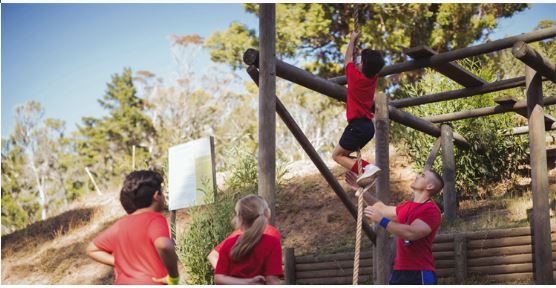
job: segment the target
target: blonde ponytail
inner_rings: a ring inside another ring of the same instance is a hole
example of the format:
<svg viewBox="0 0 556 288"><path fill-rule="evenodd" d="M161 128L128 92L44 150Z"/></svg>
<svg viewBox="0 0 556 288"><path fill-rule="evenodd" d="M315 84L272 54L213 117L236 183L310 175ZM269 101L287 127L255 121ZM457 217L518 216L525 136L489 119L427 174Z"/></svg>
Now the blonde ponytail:
<svg viewBox="0 0 556 288"><path fill-rule="evenodd" d="M264 215L266 209L268 209L268 205L264 199L255 195L248 195L239 200L236 205L236 216L241 223L242 228L244 229L244 233L239 238L232 248L231 253L231 259L236 262L242 260L250 253L252 249L260 240L267 224L267 219Z"/></svg>

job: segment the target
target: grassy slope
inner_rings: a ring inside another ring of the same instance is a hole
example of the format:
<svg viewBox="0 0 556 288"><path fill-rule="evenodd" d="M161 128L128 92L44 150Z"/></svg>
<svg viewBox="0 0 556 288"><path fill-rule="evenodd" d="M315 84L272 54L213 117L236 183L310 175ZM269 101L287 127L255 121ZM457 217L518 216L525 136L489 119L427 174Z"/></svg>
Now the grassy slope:
<svg viewBox="0 0 556 288"><path fill-rule="evenodd" d="M84 252L86 246L94 236L125 214L120 206L116 192L103 196L89 195L59 215L31 225L24 229L2 237L2 284L110 284L113 280L112 268L94 262L87 257ZM355 222L336 195L310 162L299 162L291 167L284 188L277 194L277 226L281 230L285 247L295 247L297 255L353 250ZM530 194L527 190L528 179L523 179L523 193L482 200L464 201L460 203L461 219L452 226L444 225L443 230L461 231L522 226L527 225L527 212L531 207ZM407 163L407 159L395 155L395 151L391 150L391 187L393 194L394 203L410 198L410 184L415 174ZM550 189L552 210L556 205L556 170L552 169ZM348 190L343 179L343 169L336 166L330 166L354 202L353 191ZM186 223L186 218L183 211L178 214L178 224ZM556 219L552 213L552 223L556 224ZM506 189L502 186L492 188L502 190Z"/></svg>

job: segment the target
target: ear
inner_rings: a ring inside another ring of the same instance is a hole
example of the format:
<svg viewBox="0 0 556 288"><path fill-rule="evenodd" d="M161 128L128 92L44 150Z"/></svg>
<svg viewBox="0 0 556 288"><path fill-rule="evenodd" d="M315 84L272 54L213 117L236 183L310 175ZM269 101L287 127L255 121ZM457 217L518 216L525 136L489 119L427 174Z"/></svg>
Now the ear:
<svg viewBox="0 0 556 288"><path fill-rule="evenodd" d="M153 195L153 200L160 200L158 199L162 196L160 192L161 191L156 191Z"/></svg>
<svg viewBox="0 0 556 288"><path fill-rule="evenodd" d="M271 212L269 208L266 208L264 211L264 216L269 219L271 218Z"/></svg>

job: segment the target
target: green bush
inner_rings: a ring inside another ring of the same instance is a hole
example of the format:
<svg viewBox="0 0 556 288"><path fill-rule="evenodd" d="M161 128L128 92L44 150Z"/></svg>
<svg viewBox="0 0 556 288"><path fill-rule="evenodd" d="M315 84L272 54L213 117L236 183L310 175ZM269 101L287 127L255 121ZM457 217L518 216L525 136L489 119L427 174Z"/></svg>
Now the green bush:
<svg viewBox="0 0 556 288"><path fill-rule="evenodd" d="M527 143L525 137L509 137L503 135L507 129L518 126L517 121L518 117L513 113L508 113L470 119L455 121L450 124L454 131L465 137L471 145L470 150L455 148L456 172L456 187L458 194L464 198L482 196L487 196L477 193L480 188L485 188L489 184L512 178L520 166L527 163ZM514 89L459 99L406 108L405 111L420 117L449 113L496 105L493 99L497 97L519 95L523 94L521 88ZM395 123L392 130L393 142L398 143L398 147L412 158L416 164L415 168L422 170L435 139L423 133ZM423 95L459 89L463 87L433 70L427 69L421 80L415 83L402 86L401 90L404 97L417 97ZM479 62L468 60L459 63L474 74L487 81L494 81L496 77L491 70L480 66ZM432 169L442 173L440 154Z"/></svg>
<svg viewBox="0 0 556 288"><path fill-rule="evenodd" d="M180 260L186 268L189 280L187 284L213 284L213 270L206 257L214 247L228 236L233 230L231 223L234 213L235 202L244 195L257 193L257 164L255 156L238 148L233 150L226 158L231 160L224 170L230 173L226 180L223 191L219 189L215 203L191 208L187 211L190 217L189 225L177 236L176 250Z"/></svg>

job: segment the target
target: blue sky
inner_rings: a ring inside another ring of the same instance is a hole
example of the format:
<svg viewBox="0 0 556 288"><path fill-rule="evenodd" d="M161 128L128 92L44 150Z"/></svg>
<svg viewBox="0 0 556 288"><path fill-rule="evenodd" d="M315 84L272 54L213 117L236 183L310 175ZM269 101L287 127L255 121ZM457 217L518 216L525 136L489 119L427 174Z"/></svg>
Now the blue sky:
<svg viewBox="0 0 556 288"><path fill-rule="evenodd" d="M258 29L257 17L245 12L241 4L2 4L1 33L2 40L1 55L1 121L2 137L8 136L14 125L13 112L15 107L29 100L41 101L45 109L45 116L65 120L67 129L71 132L83 116L98 116L104 113L97 101L103 94L112 74L121 72L125 66L135 70L147 70L165 78L178 69L172 57L168 37L173 34L179 35L196 34L207 37L214 31L225 30L233 20L246 24L251 28ZM499 28L490 39L495 39L530 31L543 19L556 19L556 4L533 4L532 8L500 22ZM202 52L196 64L201 74L210 62L208 53Z"/></svg>

